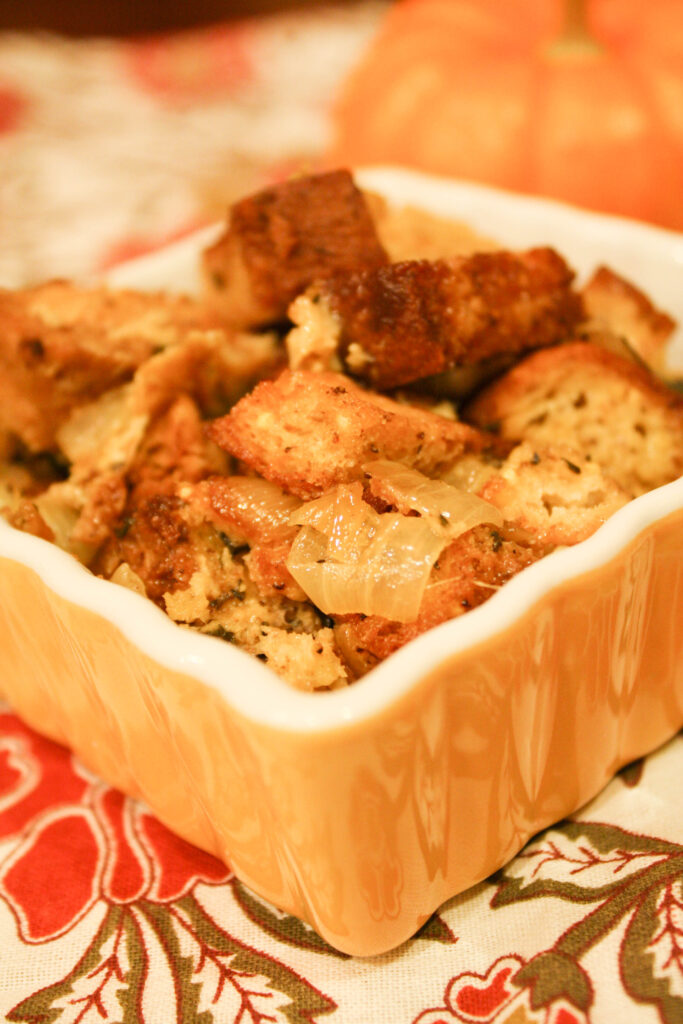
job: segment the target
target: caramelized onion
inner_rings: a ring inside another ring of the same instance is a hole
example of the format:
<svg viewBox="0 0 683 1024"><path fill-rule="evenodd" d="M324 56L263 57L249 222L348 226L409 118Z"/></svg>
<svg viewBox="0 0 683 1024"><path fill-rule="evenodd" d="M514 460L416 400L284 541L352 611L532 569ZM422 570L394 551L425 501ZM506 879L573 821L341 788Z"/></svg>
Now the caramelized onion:
<svg viewBox="0 0 683 1024"><path fill-rule="evenodd" d="M285 540L292 536L294 530L290 524L290 515L302 504L299 499L282 491L277 485L259 477L234 476L214 479L207 486L211 508L216 517L241 533L252 535L263 541Z"/></svg>
<svg viewBox="0 0 683 1024"><path fill-rule="evenodd" d="M433 480L414 470L399 463L383 460L378 460L364 465L364 471L370 479L370 486L374 493L393 504L403 513L416 511L434 532L450 540L480 524L484 523L499 527L503 525L503 517L496 507L473 494L450 485L440 480Z"/></svg>
<svg viewBox="0 0 683 1024"><path fill-rule="evenodd" d="M289 571L312 601L326 614L362 613L405 622L416 619L431 569L448 539L444 535L437 535L425 519L390 513L380 515L362 499L362 485L358 483L347 486L342 485L320 498L305 505L293 514L290 521L302 527L291 549L287 562Z"/></svg>

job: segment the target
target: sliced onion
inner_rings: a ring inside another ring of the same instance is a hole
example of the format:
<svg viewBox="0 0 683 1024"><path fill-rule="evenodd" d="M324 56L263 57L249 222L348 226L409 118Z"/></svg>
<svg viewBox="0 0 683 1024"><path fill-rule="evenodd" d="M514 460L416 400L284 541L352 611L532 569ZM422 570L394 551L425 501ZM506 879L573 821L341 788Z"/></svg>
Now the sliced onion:
<svg viewBox="0 0 683 1024"><path fill-rule="evenodd" d="M367 464L363 468L370 481L371 488L380 496L395 505L402 512L417 511L433 531L450 540L480 524L484 523L499 527L503 525L503 517L496 507L473 494L450 485L441 480L433 480L414 470L399 463L383 460L378 460Z"/></svg>
<svg viewBox="0 0 683 1024"><path fill-rule="evenodd" d="M292 521L303 524L286 561L289 571L311 600L326 614L362 613L407 622L417 617L425 588L433 566L447 539L433 531L426 520L393 513L380 515L362 500L362 486L356 485L339 487L294 513Z"/></svg>
<svg viewBox="0 0 683 1024"><path fill-rule="evenodd" d="M327 538L326 550L329 558L337 558L344 562L352 562L359 561L376 528L376 522L379 518L372 508L363 501L363 489L360 483L341 485L317 499L307 503L290 516L290 523L315 529Z"/></svg>
<svg viewBox="0 0 683 1024"><path fill-rule="evenodd" d="M223 518L233 524L248 524L251 530L257 533L260 539L267 541L289 538L294 533L290 521L290 516L302 504L299 499L282 491L277 485L259 477L232 476L215 480L208 489L212 509L219 520Z"/></svg>
<svg viewBox="0 0 683 1024"><path fill-rule="evenodd" d="M139 575L132 569L128 563L122 561L109 578L111 582L114 582L127 588L146 597L146 589L143 581Z"/></svg>

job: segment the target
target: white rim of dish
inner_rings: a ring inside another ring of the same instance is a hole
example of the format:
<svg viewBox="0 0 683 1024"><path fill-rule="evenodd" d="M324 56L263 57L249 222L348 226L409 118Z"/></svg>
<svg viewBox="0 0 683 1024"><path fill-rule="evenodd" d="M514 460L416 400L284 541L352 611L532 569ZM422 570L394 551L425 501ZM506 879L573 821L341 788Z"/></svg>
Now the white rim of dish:
<svg viewBox="0 0 683 1024"><path fill-rule="evenodd" d="M376 716L442 663L508 629L555 587L605 566L652 524L683 507L683 478L633 500L610 518L591 538L573 547L553 553L515 576L483 605L416 638L351 686L323 694L295 690L256 658L220 640L179 627L149 600L92 574L68 554L48 542L16 530L0 520L0 554L31 568L54 593L107 619L141 651L170 670L192 676L215 690L240 714L260 724L283 731L305 734L340 730ZM659 257L683 265L683 235L614 217L589 213L558 203L389 168L358 173L361 183L394 199L452 214L469 201L479 206L513 207L521 214L547 215L553 222L545 241L563 250L563 241L553 242L567 217L573 230L606 231L609 236L666 250ZM165 265L190 258L216 231L208 228L197 235L117 269L108 279L113 285L131 285L135 277L156 278ZM424 190L429 190L432 202L424 202Z"/></svg>

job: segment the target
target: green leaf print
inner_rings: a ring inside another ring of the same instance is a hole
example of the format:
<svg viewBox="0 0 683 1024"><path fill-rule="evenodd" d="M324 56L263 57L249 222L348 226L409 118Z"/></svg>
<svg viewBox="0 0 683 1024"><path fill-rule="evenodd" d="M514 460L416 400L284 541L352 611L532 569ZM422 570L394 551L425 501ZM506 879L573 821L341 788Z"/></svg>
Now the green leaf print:
<svg viewBox="0 0 683 1024"><path fill-rule="evenodd" d="M14 1007L7 1015L7 1022L26 1024L54 1024L63 1014L63 1007L59 1002L91 999L96 1006L99 995L98 989L109 979L101 977L103 966L105 970L110 958L103 954L103 948L121 926L122 907L111 907L108 911L85 953L69 973L61 980L48 985L33 994ZM81 981L87 988L86 994L79 991Z"/></svg>
<svg viewBox="0 0 683 1024"><path fill-rule="evenodd" d="M626 765L618 772L616 777L620 779L624 785L632 788L639 784L643 774L645 763L645 759L641 758Z"/></svg>
<svg viewBox="0 0 683 1024"><path fill-rule="evenodd" d="M225 972L226 982L238 990L245 1010L235 1020L264 1021L285 1021L289 1024L312 1024L319 1016L336 1010L336 1003L283 963L271 956L240 941L223 931L194 896L187 895L173 905L177 923L185 928L202 950L202 955L213 959ZM286 997L287 1002L278 1004L266 1015L259 1012L252 1004L276 993ZM266 990L249 987L259 979L265 979Z"/></svg>
<svg viewBox="0 0 683 1024"><path fill-rule="evenodd" d="M126 987L117 992L117 997L123 1011L123 1016L121 1024L139 1024L143 1019L143 992L148 966L148 954L138 926L132 914L127 910L123 919L126 941L127 959L129 967L126 977Z"/></svg>
<svg viewBox="0 0 683 1024"><path fill-rule="evenodd" d="M679 1024L683 1019L683 845L625 831L617 826L586 822L566 822L537 836L516 859L490 880L499 886L490 904L494 908L540 897L553 897L577 904L595 904L592 909L567 928L550 948L534 958L515 975L514 983L530 989L532 1008L549 1005L560 996L568 1000L585 1013L592 999L589 980L578 961L625 921L626 932L620 948L620 971L625 989L636 1002L655 1004L665 1024Z"/></svg>
<svg viewBox="0 0 683 1024"><path fill-rule="evenodd" d="M622 979L625 988L636 1001L656 1004L662 1019L667 1024L679 1024L683 1019L683 872L680 879L646 893L630 922L622 944L620 958Z"/></svg>
<svg viewBox="0 0 683 1024"><path fill-rule="evenodd" d="M138 910L150 923L161 945L173 974L177 1006L177 1018L185 1024L213 1024L213 1015L208 1011L199 1013L199 1003L202 987L201 983L193 979L195 972L195 959L193 955L183 955L175 926L174 918L170 912L171 905L158 904L143 900L136 904Z"/></svg>
<svg viewBox="0 0 683 1024"><path fill-rule="evenodd" d="M442 917L437 912L430 917L414 936L413 940L421 939L435 942L446 945L452 945L458 940Z"/></svg>
<svg viewBox="0 0 683 1024"><path fill-rule="evenodd" d="M492 900L492 906L500 906L544 896L553 896L576 903L597 903L623 888L628 879L673 858L683 858L683 846L658 839L631 833L616 826L601 823L568 821L541 833L512 861L490 879L498 888Z"/></svg>
<svg viewBox="0 0 683 1024"><path fill-rule="evenodd" d="M537 955L522 968L511 980L518 986L528 988L531 993L531 1009L549 1006L555 1001L564 998L582 1011L587 1012L593 1000L592 986L587 975L574 958L562 953L551 950Z"/></svg>
<svg viewBox="0 0 683 1024"><path fill-rule="evenodd" d="M334 949L308 925L295 916L279 911L275 907L258 897L235 877L230 883L235 899L246 916L268 934L282 942L300 949L308 950L344 960L349 959L349 955ZM416 933L412 938L446 944L453 944L456 940L451 930L440 915L435 912Z"/></svg>
<svg viewBox="0 0 683 1024"><path fill-rule="evenodd" d="M273 906L254 894L235 877L230 883L235 899L244 913L265 932L284 943L299 948L313 951L342 959L348 959L348 955L336 950L299 918L284 912L279 911Z"/></svg>

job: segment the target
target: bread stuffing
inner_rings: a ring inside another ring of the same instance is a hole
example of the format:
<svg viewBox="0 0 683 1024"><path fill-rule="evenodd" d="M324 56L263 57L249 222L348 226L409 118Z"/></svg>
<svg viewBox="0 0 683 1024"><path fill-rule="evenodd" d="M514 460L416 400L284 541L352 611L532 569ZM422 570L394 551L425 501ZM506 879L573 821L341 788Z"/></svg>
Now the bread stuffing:
<svg viewBox="0 0 683 1024"><path fill-rule="evenodd" d="M144 595L182 628L217 638L259 659L295 688L319 692L348 686L419 634L482 605L514 576L558 549L583 542L630 500L683 475L683 398L665 377L666 352L675 324L639 287L603 265L581 286L566 258L550 246L512 252L461 224L393 205L360 189L346 170L285 181L234 205L219 240L200 256L204 290L197 297L113 290L57 281L16 292L0 291L0 507L10 525L66 550L96 575Z"/></svg>
<svg viewBox="0 0 683 1024"><path fill-rule="evenodd" d="M571 288L573 275L563 259L551 248L539 248L520 253L501 251L480 253L443 260L408 260L374 269L332 274L316 284L292 306L292 318L297 326L288 339L290 361L305 368L310 359L310 344L301 342L314 332L310 322L324 316L327 332L334 331L333 364L383 392L462 365L475 365L502 354L514 355L526 350L551 345L570 335L580 318L580 298Z"/></svg>

